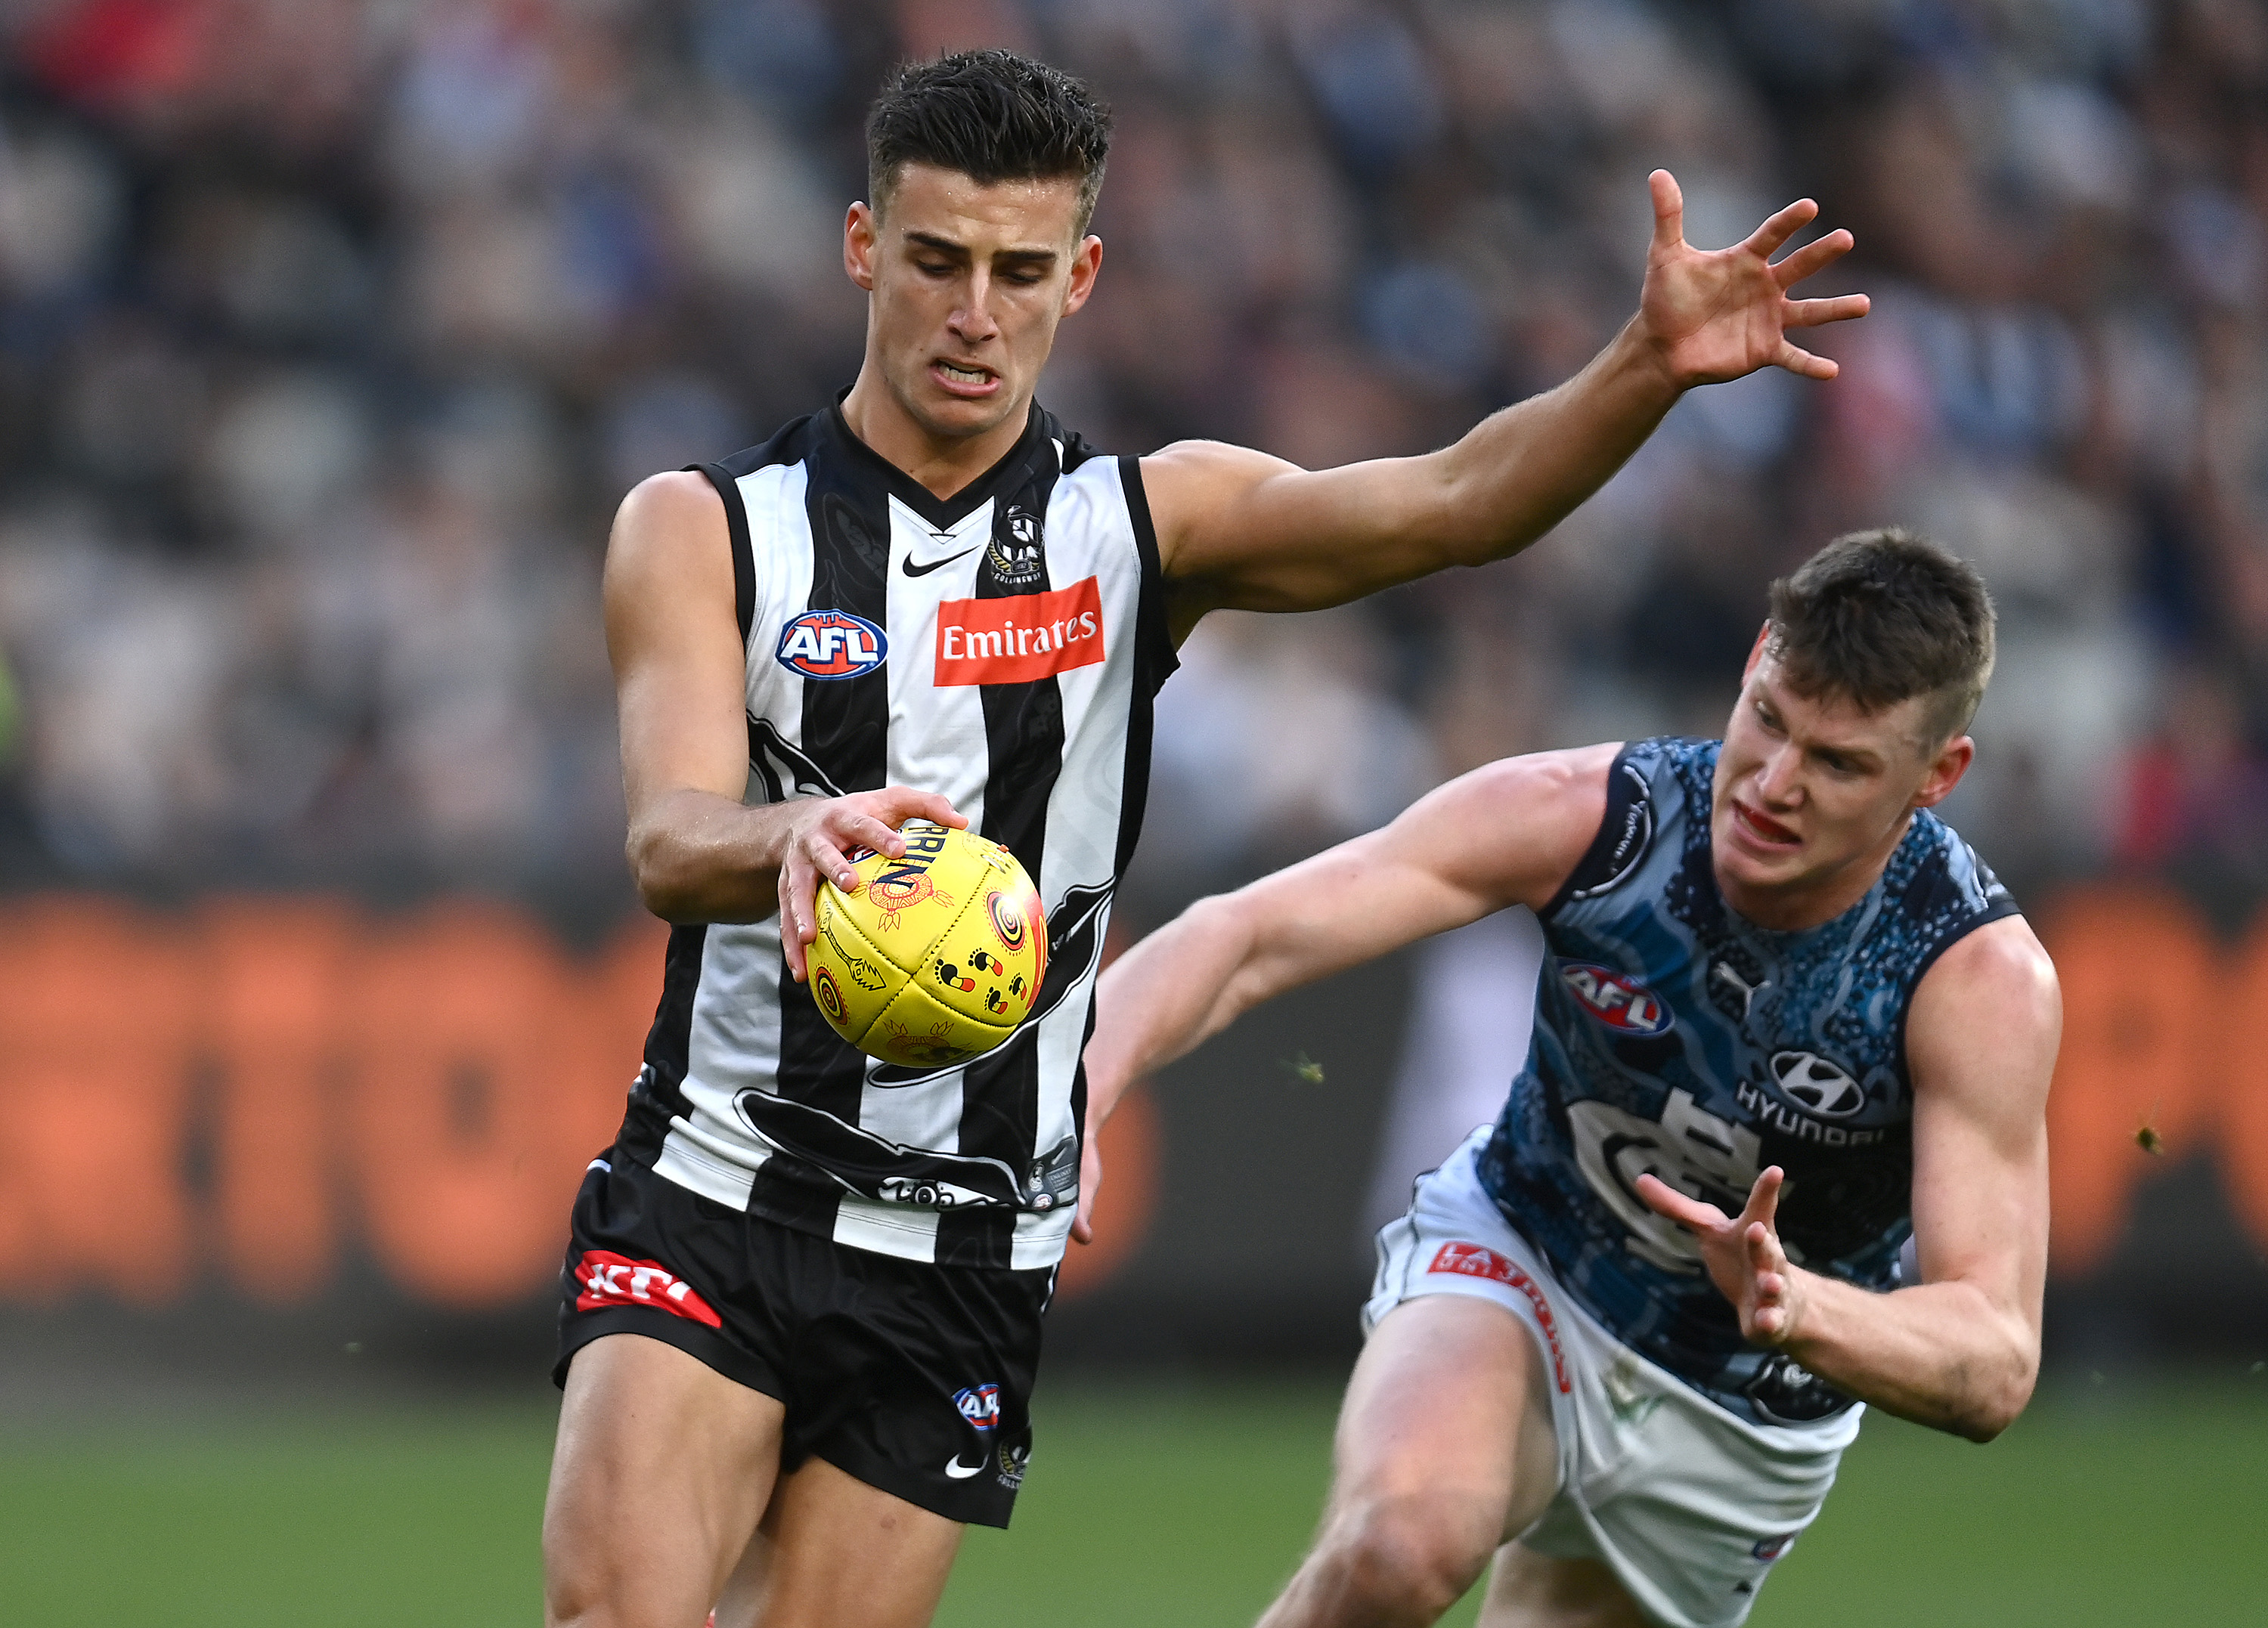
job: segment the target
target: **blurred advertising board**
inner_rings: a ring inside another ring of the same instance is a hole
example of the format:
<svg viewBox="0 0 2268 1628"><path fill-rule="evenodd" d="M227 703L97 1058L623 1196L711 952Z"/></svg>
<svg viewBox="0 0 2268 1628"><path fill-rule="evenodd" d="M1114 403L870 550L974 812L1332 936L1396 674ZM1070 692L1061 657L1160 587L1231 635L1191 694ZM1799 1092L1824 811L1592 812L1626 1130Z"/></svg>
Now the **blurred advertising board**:
<svg viewBox="0 0 2268 1628"><path fill-rule="evenodd" d="M512 905L457 898L391 915L325 897L228 897L161 910L110 897L54 893L0 900L0 1317L18 1331L99 1316L107 1334L162 1347L181 1322L263 1328L336 1314L342 1294L474 1333L486 1322L513 1337L476 1343L538 1364L571 1197L587 1161L610 1141L658 990L664 928L639 917L584 954ZM1071 1251L1051 1339L1072 1357L1195 1360L1350 1352L1374 1212L1442 1152L1398 1133L1395 1099L1440 1082L1420 982L1437 975L1419 952L1295 994L1253 1016L1136 1096L1108 1130L1099 1244ZM2124 1308L2125 1344L2149 1356L2244 1345L2268 1332L2268 920L2228 942L2170 890L2104 884L2066 892L2039 920L2063 976L2067 1026L2051 1106L2053 1238L2051 1340ZM1513 1000L1476 1019L1502 1030L1489 1071L1517 1047L1526 1015Z"/></svg>

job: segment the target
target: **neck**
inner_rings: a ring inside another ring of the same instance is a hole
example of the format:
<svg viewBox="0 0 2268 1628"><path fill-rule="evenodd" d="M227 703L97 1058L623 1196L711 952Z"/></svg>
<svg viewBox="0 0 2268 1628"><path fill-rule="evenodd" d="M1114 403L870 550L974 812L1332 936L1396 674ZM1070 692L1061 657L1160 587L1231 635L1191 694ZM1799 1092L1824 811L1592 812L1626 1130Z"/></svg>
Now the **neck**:
<svg viewBox="0 0 2268 1628"><path fill-rule="evenodd" d="M1832 870L1774 887L1749 887L1726 875L1720 863L1714 867L1716 883L1727 905L1743 918L1759 927L1773 931L1799 931L1830 921L1857 904L1881 876L1889 859L1911 827L1912 812L1910 809L1876 845Z"/></svg>
<svg viewBox="0 0 2268 1628"><path fill-rule="evenodd" d="M1023 435L1029 415L1029 401L1023 402L995 426L965 436L940 436L920 423L890 389L871 355L840 407L846 423L859 440L942 501L949 499L998 463Z"/></svg>

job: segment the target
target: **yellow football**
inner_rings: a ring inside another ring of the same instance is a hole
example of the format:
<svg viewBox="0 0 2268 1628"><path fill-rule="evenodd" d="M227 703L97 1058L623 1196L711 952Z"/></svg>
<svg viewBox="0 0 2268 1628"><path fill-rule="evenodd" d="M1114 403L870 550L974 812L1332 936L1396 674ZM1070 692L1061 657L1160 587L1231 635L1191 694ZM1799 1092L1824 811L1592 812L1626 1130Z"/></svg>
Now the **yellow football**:
<svg viewBox="0 0 2268 1628"><path fill-rule="evenodd" d="M902 828L908 852L897 860L872 853L853 858L857 881L847 892L822 879L817 896L817 937L806 950L808 987L821 1014L846 1042L887 1063L910 1068L943 1068L964 1062L1003 1044L1032 1011L1046 968L1046 927L1036 889L1008 848L968 832L914 820Z"/></svg>

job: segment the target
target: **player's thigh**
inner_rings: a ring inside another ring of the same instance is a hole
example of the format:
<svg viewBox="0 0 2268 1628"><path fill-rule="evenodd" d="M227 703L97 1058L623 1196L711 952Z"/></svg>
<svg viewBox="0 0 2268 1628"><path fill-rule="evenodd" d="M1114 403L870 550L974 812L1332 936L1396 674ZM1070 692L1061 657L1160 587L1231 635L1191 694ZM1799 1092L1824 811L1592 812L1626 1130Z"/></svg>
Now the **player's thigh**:
<svg viewBox="0 0 2268 1628"><path fill-rule="evenodd" d="M780 1479L768 1511L718 1602L716 1628L922 1628L934 1615L961 1541L963 1525L877 1489L815 1456Z"/></svg>
<svg viewBox="0 0 2268 1628"><path fill-rule="evenodd" d="M1478 1620L1478 1628L1647 1628L1646 1619L1607 1565L1596 1559L1552 1557L1535 1553L1517 1542L1506 1544L1498 1553Z"/></svg>
<svg viewBox="0 0 2268 1628"><path fill-rule="evenodd" d="M660 1340L625 1332L595 1339L575 1353L566 1380L544 1520L547 1621L556 1628L662 1628L699 1622L747 1544L773 1492L784 1414L781 1402L720 1375L694 1357Z"/></svg>
<svg viewBox="0 0 2268 1628"><path fill-rule="evenodd" d="M1334 1519L1389 1508L1423 1510L1463 1541L1480 1544L1479 1557L1533 1522L1557 1490L1557 1441L1540 1359L1531 1334L1516 1314L1483 1297L1442 1294L1406 1300L1380 1321L1358 1362L1341 1412L1336 1441L1332 1512Z"/></svg>

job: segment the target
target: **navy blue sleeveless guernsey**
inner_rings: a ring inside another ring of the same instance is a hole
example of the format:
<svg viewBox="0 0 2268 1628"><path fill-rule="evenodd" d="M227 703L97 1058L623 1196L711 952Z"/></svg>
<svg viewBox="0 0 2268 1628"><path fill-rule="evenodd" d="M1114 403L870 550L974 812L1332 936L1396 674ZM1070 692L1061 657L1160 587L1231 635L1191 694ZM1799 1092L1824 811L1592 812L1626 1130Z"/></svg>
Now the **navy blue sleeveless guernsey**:
<svg viewBox="0 0 2268 1628"><path fill-rule="evenodd" d="M1850 1401L1786 1357L1747 1346L1734 1310L1705 1273L1692 1237L1643 1205L1633 1184L1643 1172L1735 1214L1764 1167L1778 1163L1789 1178L1778 1213L1782 1242L1798 1265L1872 1289L1896 1287L1900 1250L1910 1232L1911 1088L1904 1054L1904 1023L1914 989L1938 956L1970 930L2017 911L2004 887L1951 827L1921 810L1867 896L1831 921L1795 933L1762 929L1732 912L1717 889L1711 856L1712 785L1720 743L1660 737L1624 746L1610 768L1606 813L1592 847L1541 916L1547 943L1530 1052L1479 1162L1482 1184L1506 1216L1547 1258L1569 1292L1624 1343L1740 1416L1769 1424L1797 1424L1839 1413Z"/></svg>

